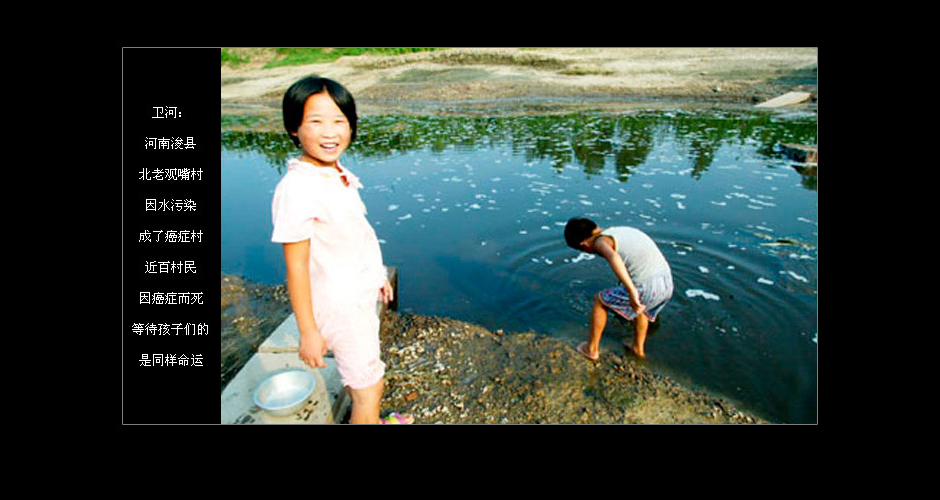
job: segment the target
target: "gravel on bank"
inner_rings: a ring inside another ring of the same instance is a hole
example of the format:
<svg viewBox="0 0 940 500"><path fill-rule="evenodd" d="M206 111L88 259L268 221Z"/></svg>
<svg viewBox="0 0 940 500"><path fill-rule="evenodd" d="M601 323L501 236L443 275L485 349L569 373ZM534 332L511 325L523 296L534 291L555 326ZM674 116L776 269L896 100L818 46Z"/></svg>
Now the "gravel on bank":
<svg viewBox="0 0 940 500"><path fill-rule="evenodd" d="M604 352L599 361L590 362L575 352L574 346L543 333L492 331L472 323L446 318L385 311L380 334L386 373L382 412L394 411L413 414L419 423L470 424L706 424L768 423L760 417L738 410L728 400L682 386L644 366L644 362L624 353ZM291 312L285 286L267 286L222 274L222 388L237 373L264 340Z"/></svg>

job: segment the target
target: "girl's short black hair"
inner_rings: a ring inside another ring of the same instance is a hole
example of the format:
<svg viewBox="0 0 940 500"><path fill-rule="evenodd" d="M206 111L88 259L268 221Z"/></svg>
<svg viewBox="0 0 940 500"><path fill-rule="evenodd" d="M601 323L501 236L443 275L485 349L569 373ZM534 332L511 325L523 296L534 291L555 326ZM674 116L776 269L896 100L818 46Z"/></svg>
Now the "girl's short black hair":
<svg viewBox="0 0 940 500"><path fill-rule="evenodd" d="M304 109L307 99L312 95L326 91L344 114L349 122L351 133L350 144L355 140L358 120L355 102L352 95L344 86L339 83L327 78L311 75L296 82L287 90L284 96L282 107L284 124L289 136L296 146L300 147L300 140L292 134L297 132L302 122Z"/></svg>
<svg viewBox="0 0 940 500"><path fill-rule="evenodd" d="M567 223L564 231L564 235L566 243L569 247L580 250L579 244L593 235L593 231L599 226L593 221L586 218L572 218Z"/></svg>

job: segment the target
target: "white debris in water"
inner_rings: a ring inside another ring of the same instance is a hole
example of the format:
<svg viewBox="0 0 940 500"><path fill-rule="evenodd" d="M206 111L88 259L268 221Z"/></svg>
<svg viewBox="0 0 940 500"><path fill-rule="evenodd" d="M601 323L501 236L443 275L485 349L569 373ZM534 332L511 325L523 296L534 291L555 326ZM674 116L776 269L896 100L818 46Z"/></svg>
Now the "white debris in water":
<svg viewBox="0 0 940 500"><path fill-rule="evenodd" d="M596 256L597 255L581 252L578 256L571 260L571 263L576 263L582 261L586 261L593 260Z"/></svg>
<svg viewBox="0 0 940 500"><path fill-rule="evenodd" d="M685 210L686 206L681 202L677 202L677 208L681 210Z"/></svg>
<svg viewBox="0 0 940 500"><path fill-rule="evenodd" d="M399 205L395 205L393 204L388 206L388 211L394 211L398 209L399 207Z"/></svg>
<svg viewBox="0 0 940 500"><path fill-rule="evenodd" d="M590 201L586 200L577 200L582 204L587 206L591 206L594 204Z"/></svg>
<svg viewBox="0 0 940 500"><path fill-rule="evenodd" d="M412 218L412 216L410 213L406 215L398 218L398 220L407 220Z"/></svg>
<svg viewBox="0 0 940 500"><path fill-rule="evenodd" d="M703 266L699 266L698 268L701 273L705 274L709 273L709 269Z"/></svg>
<svg viewBox="0 0 940 500"><path fill-rule="evenodd" d="M720 299L718 295L712 294L699 289L690 289L685 291L687 297L691 298L698 297L702 297L707 300L712 300L719 301Z"/></svg>
<svg viewBox="0 0 940 500"><path fill-rule="evenodd" d="M541 229L544 230L549 230L552 229L548 226L541 226Z"/></svg>
<svg viewBox="0 0 940 500"><path fill-rule="evenodd" d="M805 283L809 283L807 278L797 274L792 271L787 271L788 274L795 279L799 281L801 281Z"/></svg>
<svg viewBox="0 0 940 500"><path fill-rule="evenodd" d="M687 196L683 194L676 193L672 193L670 196L675 199L681 199L679 200L685 199L688 197Z"/></svg>
<svg viewBox="0 0 940 500"><path fill-rule="evenodd" d="M717 206L721 206L723 207L727 205L727 203L725 202L721 202L711 201L710 203Z"/></svg>
<svg viewBox="0 0 940 500"><path fill-rule="evenodd" d="M774 282L768 279L761 277L756 281L759 283L769 285L774 285Z"/></svg>
<svg viewBox="0 0 940 500"><path fill-rule="evenodd" d="M524 235L529 233L525 230L521 230L520 229L519 234Z"/></svg>

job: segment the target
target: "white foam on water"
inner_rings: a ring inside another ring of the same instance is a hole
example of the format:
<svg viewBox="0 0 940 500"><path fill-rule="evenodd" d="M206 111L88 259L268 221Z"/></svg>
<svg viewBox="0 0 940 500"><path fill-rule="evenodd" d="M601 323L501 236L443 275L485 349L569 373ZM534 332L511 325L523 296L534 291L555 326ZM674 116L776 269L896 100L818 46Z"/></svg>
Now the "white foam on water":
<svg viewBox="0 0 940 500"><path fill-rule="evenodd" d="M720 301L720 296L698 289L690 289L685 292L688 298L692 298L697 297L701 297L707 300L711 300Z"/></svg>
<svg viewBox="0 0 940 500"><path fill-rule="evenodd" d="M759 277L757 281L759 283L767 285L774 285L774 282L768 279L761 277Z"/></svg>
<svg viewBox="0 0 940 500"><path fill-rule="evenodd" d="M388 211L394 211L398 209L399 207L399 205L395 205L393 204L388 206Z"/></svg>
<svg viewBox="0 0 940 500"><path fill-rule="evenodd" d="M582 204L587 206L591 206L594 204L590 201L584 200L577 200Z"/></svg>
<svg viewBox="0 0 940 500"><path fill-rule="evenodd" d="M709 272L708 268L707 268L703 266L698 266L699 271L704 274L708 274Z"/></svg>
<svg viewBox="0 0 940 500"><path fill-rule="evenodd" d="M687 197L686 195L677 193L673 193L669 196L675 199L686 199Z"/></svg>
<svg viewBox="0 0 940 500"><path fill-rule="evenodd" d="M578 256L573 259L571 259L571 263L576 263L582 261L586 261L593 260L596 256L597 255L582 252L577 255Z"/></svg>
<svg viewBox="0 0 940 500"><path fill-rule="evenodd" d="M787 275L788 274L795 279L799 281L801 281L805 283L808 283L808 279L805 277L797 274L792 271L787 271Z"/></svg>

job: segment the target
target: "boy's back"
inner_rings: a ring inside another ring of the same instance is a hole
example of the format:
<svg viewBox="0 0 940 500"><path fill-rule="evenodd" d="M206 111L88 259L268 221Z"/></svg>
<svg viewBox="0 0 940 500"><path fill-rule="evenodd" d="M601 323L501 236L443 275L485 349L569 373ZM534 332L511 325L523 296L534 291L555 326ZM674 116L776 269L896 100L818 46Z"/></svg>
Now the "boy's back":
<svg viewBox="0 0 940 500"><path fill-rule="evenodd" d="M665 258L655 243L648 235L636 228L625 226L614 226L604 230L599 234L612 237L616 242L615 249L623 260L632 279L636 282L644 282L653 278L665 275L671 275L671 270Z"/></svg>

